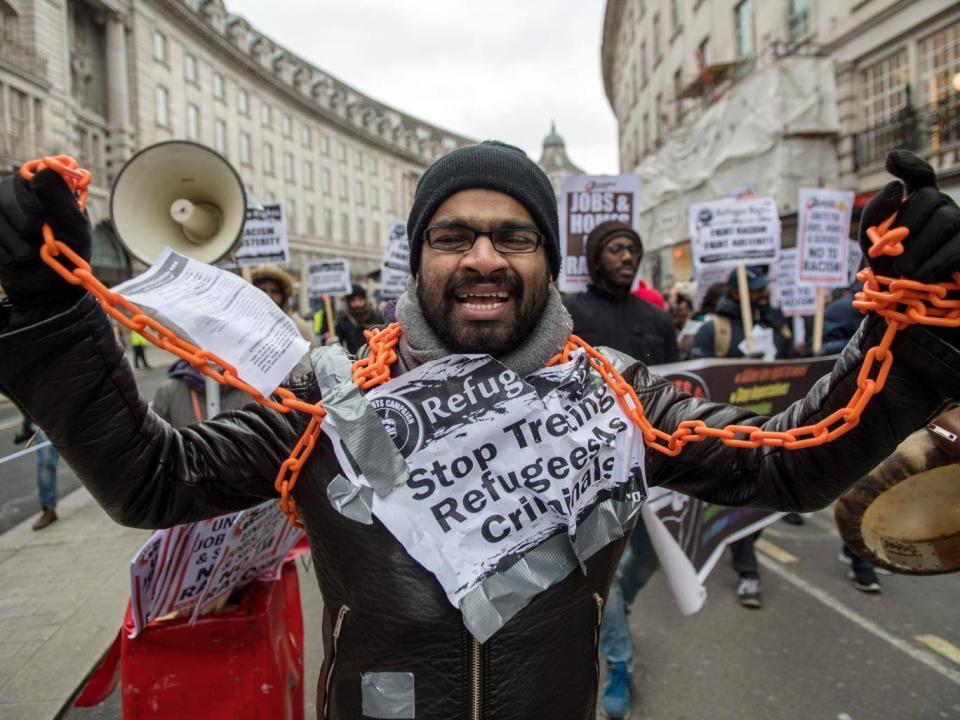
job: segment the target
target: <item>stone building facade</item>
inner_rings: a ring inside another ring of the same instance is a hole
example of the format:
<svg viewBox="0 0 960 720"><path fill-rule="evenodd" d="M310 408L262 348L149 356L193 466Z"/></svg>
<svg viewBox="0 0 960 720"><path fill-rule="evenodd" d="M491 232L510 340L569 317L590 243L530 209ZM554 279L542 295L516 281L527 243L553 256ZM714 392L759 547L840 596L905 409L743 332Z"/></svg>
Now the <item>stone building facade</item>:
<svg viewBox="0 0 960 720"><path fill-rule="evenodd" d="M686 209L692 203L747 191L775 197L782 214L785 245L794 241L798 187L826 185L856 191L858 210L889 178L883 173L883 157L893 147L910 147L925 157L938 169L945 192L960 196L960 4L947 0L607 0L601 54L605 90L618 122L621 172L638 172L644 179L641 228L648 248L645 271L660 283L691 276Z"/></svg>
<svg viewBox="0 0 960 720"><path fill-rule="evenodd" d="M405 219L419 175L435 158L469 141L377 101L299 57L228 10L220 0L0 0L0 166L6 168L41 154L69 152L95 174L88 205L97 233L98 264L110 275L110 264L123 265L123 251L110 237L107 208L110 184L126 160L140 147L169 139L187 139L209 145L230 160L255 198L284 204L292 256L290 270L304 278L309 260L322 257L347 257L356 277L378 269L388 224L397 217Z"/></svg>

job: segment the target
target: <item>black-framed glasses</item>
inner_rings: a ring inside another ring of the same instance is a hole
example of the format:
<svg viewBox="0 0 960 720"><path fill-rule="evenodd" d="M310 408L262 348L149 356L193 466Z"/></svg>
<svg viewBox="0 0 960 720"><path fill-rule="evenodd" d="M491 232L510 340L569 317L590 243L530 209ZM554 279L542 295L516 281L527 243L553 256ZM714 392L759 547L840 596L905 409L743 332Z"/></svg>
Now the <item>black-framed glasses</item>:
<svg viewBox="0 0 960 720"><path fill-rule="evenodd" d="M425 239L432 249L442 252L468 252L473 246L479 236L483 235L489 237L495 250L504 254L533 253L543 242L543 235L536 230L505 228L494 230L480 230L464 226L431 226L425 230Z"/></svg>

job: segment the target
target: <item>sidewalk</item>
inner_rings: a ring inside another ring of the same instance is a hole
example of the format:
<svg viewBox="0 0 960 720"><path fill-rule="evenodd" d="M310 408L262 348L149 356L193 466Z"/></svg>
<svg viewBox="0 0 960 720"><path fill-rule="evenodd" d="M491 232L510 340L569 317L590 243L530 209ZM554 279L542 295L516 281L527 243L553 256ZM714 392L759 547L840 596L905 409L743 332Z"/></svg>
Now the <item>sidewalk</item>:
<svg viewBox="0 0 960 720"><path fill-rule="evenodd" d="M149 536L148 531L125 528L111 521L83 488L65 497L57 507L60 520L41 532L31 531L32 518L0 536L0 677L0 717L9 720L49 720L57 714L117 635L129 593L128 566L130 557Z"/></svg>

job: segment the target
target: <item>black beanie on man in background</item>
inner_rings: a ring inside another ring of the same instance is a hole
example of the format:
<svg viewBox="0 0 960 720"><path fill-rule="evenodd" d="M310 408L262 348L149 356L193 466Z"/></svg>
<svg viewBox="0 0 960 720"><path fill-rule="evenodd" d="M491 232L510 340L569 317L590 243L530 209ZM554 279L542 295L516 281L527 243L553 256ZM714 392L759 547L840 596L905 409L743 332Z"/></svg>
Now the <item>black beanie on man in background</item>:
<svg viewBox="0 0 960 720"><path fill-rule="evenodd" d="M502 192L514 198L527 209L545 239L545 246L552 276L556 278L560 271L559 221L555 194L552 186L544 171L519 148L497 141L486 141L481 143L457 149L442 157L427 169L418 183L407 226L410 249L410 265L412 274L416 275L419 269L424 233L432 216L447 198L460 191L470 189L487 189Z"/></svg>
<svg viewBox="0 0 960 720"><path fill-rule="evenodd" d="M643 257L643 245L640 236L629 224L614 220L609 220L599 224L589 233L586 243L585 252L589 277L593 283L597 283L597 260L605 245L617 237L627 237L635 242L639 256L638 263Z"/></svg>

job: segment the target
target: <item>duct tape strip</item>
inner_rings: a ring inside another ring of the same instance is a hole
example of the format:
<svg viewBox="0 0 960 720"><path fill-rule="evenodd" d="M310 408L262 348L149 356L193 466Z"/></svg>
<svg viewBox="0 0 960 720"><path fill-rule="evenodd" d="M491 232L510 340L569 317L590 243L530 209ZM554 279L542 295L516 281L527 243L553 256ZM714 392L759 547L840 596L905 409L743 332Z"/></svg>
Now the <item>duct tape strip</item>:
<svg viewBox="0 0 960 720"><path fill-rule="evenodd" d="M373 490L366 486L355 486L342 475L338 474L327 486L327 496L332 505L340 514L349 519L365 524L373 524L372 512Z"/></svg>
<svg viewBox="0 0 960 720"><path fill-rule="evenodd" d="M415 718L415 697L414 674L409 672L371 672L361 674L362 711L363 717L389 720L407 720Z"/></svg>
<svg viewBox="0 0 960 720"><path fill-rule="evenodd" d="M388 496L395 486L405 483L409 476L409 470L393 441L376 414L352 380L351 363L342 348L332 346L315 350L311 356L311 362L321 391L324 408L329 418L335 426L341 442L354 464L367 480L375 492L382 497Z"/></svg>
<svg viewBox="0 0 960 720"><path fill-rule="evenodd" d="M597 505L578 525L573 543L574 552L581 566L594 554L605 546L629 533L637 523L644 501L622 500L608 498Z"/></svg>
<svg viewBox="0 0 960 720"><path fill-rule="evenodd" d="M560 532L527 552L513 565L505 571L488 576L461 599L460 606L465 626L481 644L487 640L530 602L532 598L568 576L579 564L566 532Z"/></svg>

